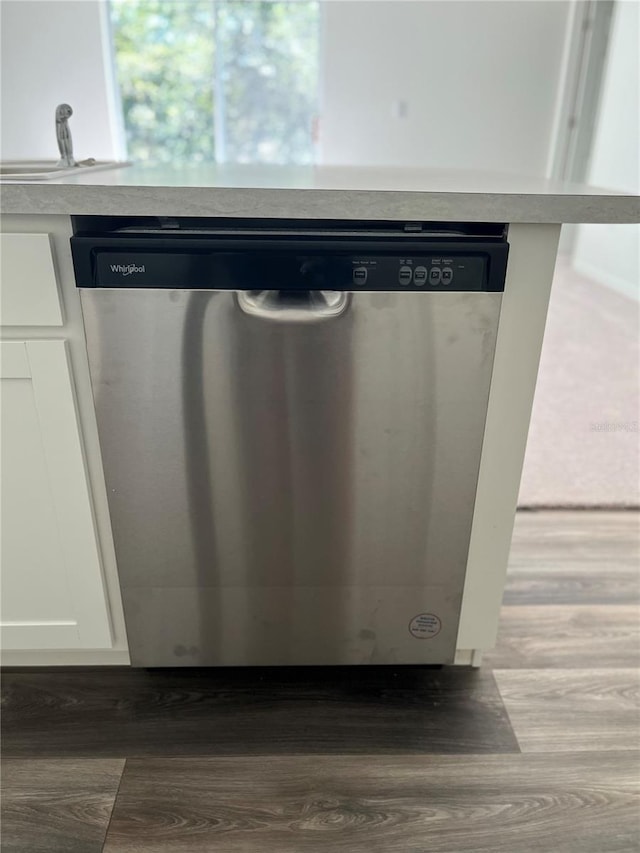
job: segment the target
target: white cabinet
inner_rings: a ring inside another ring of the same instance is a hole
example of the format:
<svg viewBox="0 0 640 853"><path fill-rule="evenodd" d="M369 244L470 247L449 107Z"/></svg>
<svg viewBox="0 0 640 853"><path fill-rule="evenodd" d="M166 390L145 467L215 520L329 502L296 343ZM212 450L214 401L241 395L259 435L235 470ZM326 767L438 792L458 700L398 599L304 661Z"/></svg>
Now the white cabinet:
<svg viewBox="0 0 640 853"><path fill-rule="evenodd" d="M13 340L0 343L0 375L2 443L2 574L1 639L3 649L53 649L110 648L112 640L98 547L64 340Z"/></svg>
<svg viewBox="0 0 640 853"><path fill-rule="evenodd" d="M3 326L63 326L63 319L49 235L40 233L10 233L0 235L0 268L2 284L1 321Z"/></svg>
<svg viewBox="0 0 640 853"><path fill-rule="evenodd" d="M68 216L7 216L3 217L3 232L0 236L0 324L0 445L1 467L0 560L0 644L4 665L121 664L129 661L90 381L79 296L75 286L70 248L71 222Z"/></svg>

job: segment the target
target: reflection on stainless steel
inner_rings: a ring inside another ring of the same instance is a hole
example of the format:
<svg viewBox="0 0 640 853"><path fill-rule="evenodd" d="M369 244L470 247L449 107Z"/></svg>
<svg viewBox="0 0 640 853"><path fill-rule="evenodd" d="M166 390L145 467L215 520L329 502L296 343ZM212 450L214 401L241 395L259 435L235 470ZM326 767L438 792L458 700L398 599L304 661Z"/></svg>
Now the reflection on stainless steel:
<svg viewBox="0 0 640 853"><path fill-rule="evenodd" d="M81 291L99 429L133 663L143 665L447 662L453 660L501 297L500 293L343 293L339 311L316 322L302 322L294 304L240 300L235 292L95 289ZM422 613L436 615L441 626L426 640L408 630L413 618Z"/></svg>
<svg viewBox="0 0 640 853"><path fill-rule="evenodd" d="M342 291L309 290L300 292L288 292L268 290L258 291L239 291L236 296L240 308L247 314L264 320L291 323L313 323L337 317L345 311L349 303L350 293Z"/></svg>
<svg viewBox="0 0 640 853"><path fill-rule="evenodd" d="M181 357L179 363L182 368L182 397L183 433L185 437L185 472L188 513L198 588L203 589L213 586L218 586L216 572L218 563L215 525L211 523L213 516L213 485L211 481L210 448L205 405L206 401L203 369L194 369L194 365L203 365L203 353L204 341L203 329L208 300L213 294L204 292L199 300L188 299L184 316ZM217 648L220 642L219 630L221 623L218 600L209 602L204 596L198 601L197 614L198 635L204 648Z"/></svg>

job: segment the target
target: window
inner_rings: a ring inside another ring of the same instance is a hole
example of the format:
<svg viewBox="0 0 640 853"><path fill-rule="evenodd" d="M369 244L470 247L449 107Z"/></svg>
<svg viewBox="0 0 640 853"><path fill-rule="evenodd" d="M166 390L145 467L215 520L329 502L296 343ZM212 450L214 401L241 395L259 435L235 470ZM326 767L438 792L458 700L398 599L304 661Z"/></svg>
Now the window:
<svg viewBox="0 0 640 853"><path fill-rule="evenodd" d="M135 161L198 163L208 162L306 164L314 161L314 128L318 107L319 2L272 2L245 0L112 0L110 8L117 81L119 86L129 157Z"/></svg>

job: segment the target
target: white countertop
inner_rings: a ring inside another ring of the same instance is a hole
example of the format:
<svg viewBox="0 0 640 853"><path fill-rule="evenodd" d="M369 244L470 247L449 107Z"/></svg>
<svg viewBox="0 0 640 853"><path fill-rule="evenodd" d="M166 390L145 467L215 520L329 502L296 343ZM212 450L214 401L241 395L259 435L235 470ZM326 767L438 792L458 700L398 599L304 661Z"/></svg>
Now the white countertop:
<svg viewBox="0 0 640 853"><path fill-rule="evenodd" d="M1 213L142 216L201 216L332 219L401 219L431 221L463 221L553 223L640 223L640 197L582 185L562 184L538 178L502 174L387 168L333 167L209 166L158 167L136 166L93 172L88 168L72 176L40 182L4 183L0 188Z"/></svg>

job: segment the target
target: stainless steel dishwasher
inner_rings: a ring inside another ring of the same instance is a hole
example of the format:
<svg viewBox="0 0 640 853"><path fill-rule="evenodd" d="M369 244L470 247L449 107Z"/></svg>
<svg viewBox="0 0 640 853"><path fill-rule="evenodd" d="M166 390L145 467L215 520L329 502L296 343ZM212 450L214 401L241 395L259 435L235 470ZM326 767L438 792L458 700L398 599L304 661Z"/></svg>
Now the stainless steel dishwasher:
<svg viewBox="0 0 640 853"><path fill-rule="evenodd" d="M84 217L74 220L72 251L83 311L96 412L132 663L139 666L408 663L453 662L508 248L504 229L461 225L445 227L418 223L136 222Z"/></svg>

